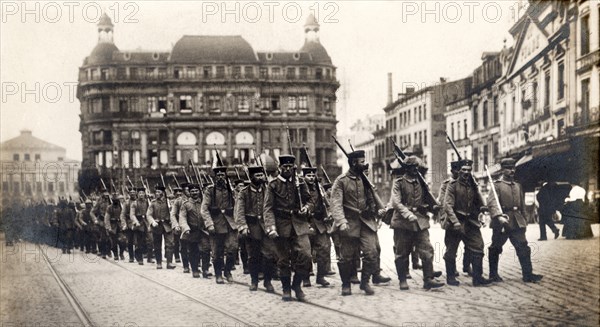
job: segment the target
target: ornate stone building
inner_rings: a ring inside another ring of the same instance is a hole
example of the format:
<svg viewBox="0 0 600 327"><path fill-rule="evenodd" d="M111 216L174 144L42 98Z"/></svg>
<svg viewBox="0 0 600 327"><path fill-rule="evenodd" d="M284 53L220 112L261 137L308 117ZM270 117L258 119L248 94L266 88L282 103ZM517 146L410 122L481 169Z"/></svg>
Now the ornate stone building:
<svg viewBox="0 0 600 327"><path fill-rule="evenodd" d="M192 161L200 166L210 165L217 150L228 164L241 164L253 162L255 155L272 158L289 151L285 125L289 125L292 142L292 152L298 156L300 149L305 143L311 154L313 162L324 165L332 177L337 175L336 149L330 138L336 131L336 91L339 86L336 76L336 68L318 37L319 25L311 14L304 25L305 43L299 50L287 52L257 52L242 36L185 35L176 42L171 50L162 52L120 51L113 41L113 24L108 16L103 15L98 25L98 43L79 69L78 99L81 103L81 121L80 128L83 146L83 165L88 172L98 169L101 175L120 179L126 175L139 179L138 175L143 175L152 182L162 173L182 176L180 168Z"/></svg>

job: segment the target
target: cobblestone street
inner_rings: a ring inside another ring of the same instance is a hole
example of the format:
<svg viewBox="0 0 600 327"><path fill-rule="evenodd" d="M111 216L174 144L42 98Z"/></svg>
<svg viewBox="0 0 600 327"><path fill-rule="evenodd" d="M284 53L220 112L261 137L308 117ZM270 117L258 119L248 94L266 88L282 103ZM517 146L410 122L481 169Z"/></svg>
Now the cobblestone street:
<svg viewBox="0 0 600 327"><path fill-rule="evenodd" d="M599 325L600 286L599 225L593 225L595 238L584 240L551 240L543 242L531 242L534 271L545 276L540 284L522 283L519 263L510 244L506 245L500 263L500 272L506 282L487 287L472 288L470 278L460 275L460 287L447 286L430 292L422 288L421 271L411 271L410 291L400 291L393 266L392 231L384 227L380 232L384 274L394 278L390 285L377 287L375 296L367 297L354 285L352 297L340 296L340 281L337 275L330 279L335 286L329 288L313 287L305 289L309 303L285 303L280 300L281 286L275 281L277 296L263 292L249 292L247 288L249 277L237 269L234 274L235 284L217 285L213 279L192 279L191 274L183 274L180 263L175 270L156 270L153 264L140 265L121 261L105 260L76 251L71 255L61 254L59 250L22 242L13 247L6 247L2 241L0 326L225 326L248 325L273 326L430 326L441 325L464 326L513 326L517 325L588 326ZM443 232L436 224L430 232L435 249L435 269L443 271ZM539 232L537 226L530 224L527 235L529 240L536 240ZM484 240L490 240L492 231L486 228L483 232Z"/></svg>

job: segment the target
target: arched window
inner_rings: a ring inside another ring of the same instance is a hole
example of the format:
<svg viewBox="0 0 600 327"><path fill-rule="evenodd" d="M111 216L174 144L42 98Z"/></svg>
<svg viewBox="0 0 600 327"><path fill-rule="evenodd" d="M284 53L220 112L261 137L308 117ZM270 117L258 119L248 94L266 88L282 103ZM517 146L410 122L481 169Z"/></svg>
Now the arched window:
<svg viewBox="0 0 600 327"><path fill-rule="evenodd" d="M207 135L205 140L207 145L214 145L212 144L220 145L224 145L225 143L225 138L223 134L215 131L216 132L212 132Z"/></svg>
<svg viewBox="0 0 600 327"><path fill-rule="evenodd" d="M244 131L237 133L235 137L235 143L239 145L248 144L253 144L254 142L254 138L251 133Z"/></svg>
<svg viewBox="0 0 600 327"><path fill-rule="evenodd" d="M195 135L193 133L189 132L181 132L177 137L177 145L196 145L197 143L197 139Z"/></svg>

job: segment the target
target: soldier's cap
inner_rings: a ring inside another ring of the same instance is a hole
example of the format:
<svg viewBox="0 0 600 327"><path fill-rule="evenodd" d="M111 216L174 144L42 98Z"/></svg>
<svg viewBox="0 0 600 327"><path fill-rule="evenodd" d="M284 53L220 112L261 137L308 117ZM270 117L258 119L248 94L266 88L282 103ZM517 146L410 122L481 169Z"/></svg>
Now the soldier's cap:
<svg viewBox="0 0 600 327"><path fill-rule="evenodd" d="M458 161L453 161L450 163L451 169L451 170L456 171L460 170L461 166L460 167L460 162Z"/></svg>
<svg viewBox="0 0 600 327"><path fill-rule="evenodd" d="M112 199L114 200L118 200L120 195L116 193L113 193L111 196Z"/></svg>
<svg viewBox="0 0 600 327"><path fill-rule="evenodd" d="M238 185L239 184L243 184L245 181L241 179L235 179L233 182L234 186Z"/></svg>
<svg viewBox="0 0 600 327"><path fill-rule="evenodd" d="M84 203L87 204L92 204L92 201L90 199L86 199Z"/></svg>
<svg viewBox="0 0 600 327"><path fill-rule="evenodd" d="M473 160L467 159L462 159L464 160L460 160L459 163L460 167L462 168L463 166L467 166L472 167L473 163Z"/></svg>
<svg viewBox="0 0 600 327"><path fill-rule="evenodd" d="M130 193L135 192L137 192L137 189L136 188L132 188L131 189L130 188L128 192Z"/></svg>
<svg viewBox="0 0 600 327"><path fill-rule="evenodd" d="M516 161L512 158L508 157L510 158L505 158L501 160L500 164L502 168L514 168L515 166Z"/></svg>
<svg viewBox="0 0 600 327"><path fill-rule="evenodd" d="M216 174L220 172L226 173L227 169L227 167L225 166L217 166L212 168L213 172Z"/></svg>
<svg viewBox="0 0 600 327"><path fill-rule="evenodd" d="M331 183L323 183L322 185L323 189L327 191L328 190L334 185Z"/></svg>
<svg viewBox="0 0 600 327"><path fill-rule="evenodd" d="M310 173L316 174L317 170L317 168L315 167L303 167L302 170L302 172L304 176Z"/></svg>
<svg viewBox="0 0 600 327"><path fill-rule="evenodd" d="M190 191L193 190L200 190L200 186L197 184L192 183L188 184L188 187Z"/></svg>
<svg viewBox="0 0 600 327"><path fill-rule="evenodd" d="M408 167L412 167L413 166L417 167L422 165L422 164L421 160L417 157L413 155L406 157L404 161L404 165Z"/></svg>
<svg viewBox="0 0 600 327"><path fill-rule="evenodd" d="M295 156L291 155L280 155L278 158L280 166L286 164L294 164L296 159Z"/></svg>
<svg viewBox="0 0 600 327"><path fill-rule="evenodd" d="M186 182L182 182L181 184L180 182L181 189L185 189L185 188L189 187L190 183Z"/></svg>
<svg viewBox="0 0 600 327"><path fill-rule="evenodd" d="M173 188L173 192L181 192L184 190L180 187L173 187L172 190Z"/></svg>
<svg viewBox="0 0 600 327"><path fill-rule="evenodd" d="M264 173L264 168L261 166L250 166L249 165L248 170L249 175L252 175L258 173Z"/></svg>
<svg viewBox="0 0 600 327"><path fill-rule="evenodd" d="M352 159L365 158L365 151L363 150L357 150L348 154L348 159L350 160Z"/></svg>
<svg viewBox="0 0 600 327"><path fill-rule="evenodd" d="M211 181L207 180L209 181L205 181L202 183L202 187L205 188L210 185L212 185Z"/></svg>
<svg viewBox="0 0 600 327"><path fill-rule="evenodd" d="M165 192L165 187L161 185L156 185L155 187L155 191L159 191L160 189L160 191Z"/></svg>
<svg viewBox="0 0 600 327"><path fill-rule="evenodd" d="M139 187L135 189L137 190L135 191L140 192L145 192L146 188L144 187Z"/></svg>
<svg viewBox="0 0 600 327"><path fill-rule="evenodd" d="M251 181L249 180L244 180L244 186L247 186L251 184Z"/></svg>

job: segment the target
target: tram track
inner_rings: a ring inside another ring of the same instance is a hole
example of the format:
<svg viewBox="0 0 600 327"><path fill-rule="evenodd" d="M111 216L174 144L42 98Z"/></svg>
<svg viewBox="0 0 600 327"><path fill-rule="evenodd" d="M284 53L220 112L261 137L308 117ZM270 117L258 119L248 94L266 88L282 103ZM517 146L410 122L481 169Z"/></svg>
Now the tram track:
<svg viewBox="0 0 600 327"><path fill-rule="evenodd" d="M57 272L48 258L45 251L37 244L37 247L43 259L52 275L55 279L58 285L65 296L78 317L84 326L88 327L92 327L97 326L93 321L90 316L76 296L68 285Z"/></svg>

